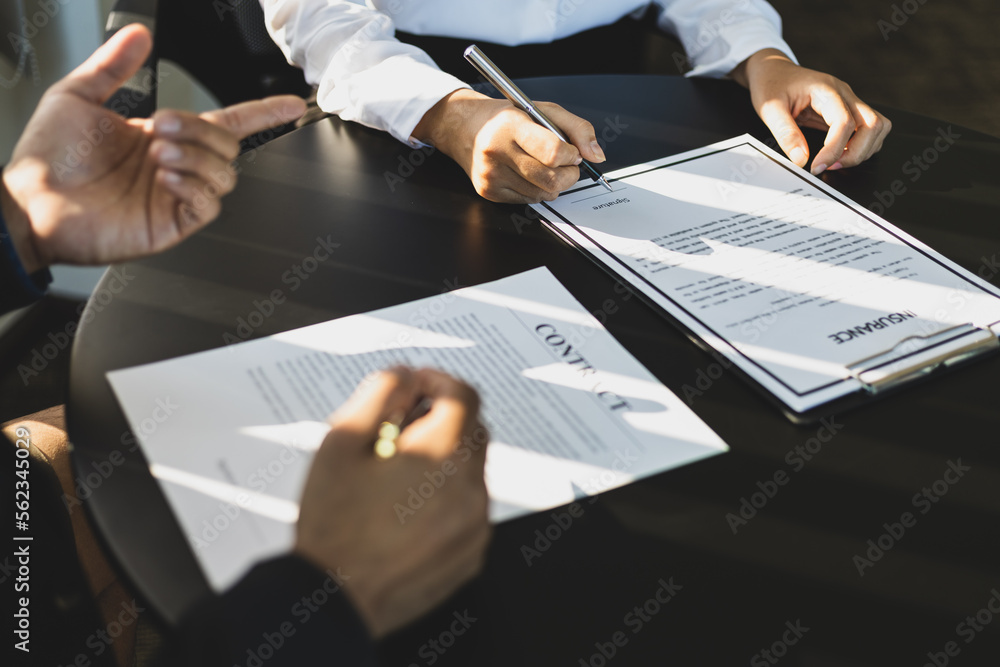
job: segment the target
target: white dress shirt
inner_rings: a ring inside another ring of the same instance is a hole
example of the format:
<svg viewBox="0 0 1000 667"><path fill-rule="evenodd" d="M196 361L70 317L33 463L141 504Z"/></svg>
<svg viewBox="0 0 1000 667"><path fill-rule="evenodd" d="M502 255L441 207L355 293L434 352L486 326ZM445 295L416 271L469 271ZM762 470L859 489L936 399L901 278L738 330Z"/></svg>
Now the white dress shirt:
<svg viewBox="0 0 1000 667"><path fill-rule="evenodd" d="M781 39L781 19L765 0L665 0L652 3L640 0L366 0L261 0L269 32L291 63L303 68L307 82L318 87L317 96L321 108L340 117L386 131L402 141L419 146L410 135L425 113L447 94L468 85L439 69L423 51L394 39L395 29L415 34L480 40L512 46L529 43L546 43L616 21L629 14L641 15L651 3L659 10L658 25L681 40L693 69L687 75L723 78L742 61L762 48L775 48L794 58L789 46Z"/></svg>

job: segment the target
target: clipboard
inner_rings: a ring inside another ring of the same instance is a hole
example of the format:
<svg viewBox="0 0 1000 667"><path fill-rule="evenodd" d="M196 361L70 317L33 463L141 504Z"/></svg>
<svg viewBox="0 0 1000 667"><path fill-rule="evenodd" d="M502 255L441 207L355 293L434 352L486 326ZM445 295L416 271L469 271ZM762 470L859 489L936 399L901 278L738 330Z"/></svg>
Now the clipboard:
<svg viewBox="0 0 1000 667"><path fill-rule="evenodd" d="M828 396L807 406L808 400L789 400L795 387L784 387L764 374L768 370L740 350L737 345L685 308L677 297L654 285L655 279L632 266L630 260L603 246L599 233L568 220L566 210L581 210L547 203L535 206L545 225L565 242L581 251L609 273L630 285L636 294L664 315L702 348L732 364L732 369L757 388L794 423L811 423L823 417L852 408L975 361L1000 350L1000 291L932 250L802 170L751 137L743 136L676 156L609 173L612 183L635 184L630 178L738 148L759 153L772 167L784 168L786 181L803 182L837 205L851 210L851 215L891 235L898 246L919 255L917 265L922 261L975 293L976 298L990 303L989 317L978 321L922 322L921 331L905 330L896 337L879 330L875 349L867 341L858 355L845 357L850 346L845 346L839 360L826 365L840 369L826 388ZM592 186L582 184L562 195L576 193L577 201L600 207L605 198L591 198L586 190ZM607 196L614 206L629 196L622 190ZM920 281L903 282L911 292ZM623 231L621 237L636 238ZM876 322L877 330L886 327Z"/></svg>
<svg viewBox="0 0 1000 667"><path fill-rule="evenodd" d="M1000 338L990 330L968 323L951 327L932 335L906 337L884 352L861 359L848 367L849 372L861 385L859 392L807 412L799 413L782 408L785 415L795 423L804 424L815 423L823 417L867 404L874 399L889 395L968 365L1000 351Z"/></svg>

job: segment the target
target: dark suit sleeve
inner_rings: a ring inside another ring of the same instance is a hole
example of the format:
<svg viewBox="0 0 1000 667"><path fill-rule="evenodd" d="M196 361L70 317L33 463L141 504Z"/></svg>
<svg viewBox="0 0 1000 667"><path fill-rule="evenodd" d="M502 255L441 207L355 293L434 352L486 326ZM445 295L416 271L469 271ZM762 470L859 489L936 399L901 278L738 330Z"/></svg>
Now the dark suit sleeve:
<svg viewBox="0 0 1000 667"><path fill-rule="evenodd" d="M201 604L184 619L168 643L160 664L196 667L270 667L324 664L332 667L377 665L374 646L363 623L341 589L336 573L324 573L299 557L290 555L258 565L232 589Z"/></svg>
<svg viewBox="0 0 1000 667"><path fill-rule="evenodd" d="M0 211L0 314L25 306L41 298L52 279L50 272L46 269L29 276L26 272L14 248L13 241Z"/></svg>

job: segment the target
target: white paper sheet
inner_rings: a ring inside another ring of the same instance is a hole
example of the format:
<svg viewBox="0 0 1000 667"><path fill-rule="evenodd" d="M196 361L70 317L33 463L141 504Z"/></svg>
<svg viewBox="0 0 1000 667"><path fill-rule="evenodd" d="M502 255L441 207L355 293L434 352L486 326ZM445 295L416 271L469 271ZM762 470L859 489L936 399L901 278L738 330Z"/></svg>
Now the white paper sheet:
<svg viewBox="0 0 1000 667"><path fill-rule="evenodd" d="M550 508L728 450L726 446L690 409L646 370L590 315L544 267L494 282L219 349L144 366L109 372L110 383L212 586L220 590L233 583L257 561L285 551L292 545L298 501L312 455L326 433L325 419L369 372L399 363L441 368L474 384L483 398L483 420L491 432L486 471L494 522ZM159 402L173 406L170 416L152 428L143 422ZM407 490L401 490L400 503L407 503Z"/></svg>
<svg viewBox="0 0 1000 667"><path fill-rule="evenodd" d="M552 202L535 206L549 226L631 284L799 413L859 390L861 384L847 371L850 365L891 349L906 338L929 336L966 323L1000 332L1000 291L856 204L747 135L700 149L609 174L615 192L584 181Z"/></svg>

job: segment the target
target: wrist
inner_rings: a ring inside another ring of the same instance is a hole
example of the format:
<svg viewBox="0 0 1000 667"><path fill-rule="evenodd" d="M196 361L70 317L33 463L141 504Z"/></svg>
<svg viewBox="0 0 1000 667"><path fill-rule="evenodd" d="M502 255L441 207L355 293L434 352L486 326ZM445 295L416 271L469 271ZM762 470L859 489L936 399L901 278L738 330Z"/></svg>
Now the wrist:
<svg viewBox="0 0 1000 667"><path fill-rule="evenodd" d="M412 133L414 138L424 143L432 145L446 154L453 157L460 152L462 144L470 144L467 148L471 149L472 138L466 137L467 129L472 126L472 118L480 112L485 101L494 102L499 101L469 89L458 89L448 94L426 112Z"/></svg>
<svg viewBox="0 0 1000 667"><path fill-rule="evenodd" d="M14 250L27 274L30 275L46 267L36 250L31 228L30 220L27 212L18 202L8 184L8 174L4 171L0 171L0 207Z"/></svg>
<svg viewBox="0 0 1000 667"><path fill-rule="evenodd" d="M730 72L729 77L747 89L751 88L753 80L765 69L778 63L795 65L794 61L781 51L773 48L766 48L756 52L742 62Z"/></svg>

